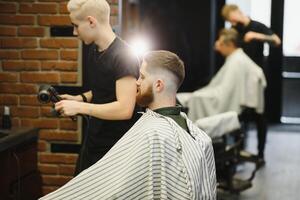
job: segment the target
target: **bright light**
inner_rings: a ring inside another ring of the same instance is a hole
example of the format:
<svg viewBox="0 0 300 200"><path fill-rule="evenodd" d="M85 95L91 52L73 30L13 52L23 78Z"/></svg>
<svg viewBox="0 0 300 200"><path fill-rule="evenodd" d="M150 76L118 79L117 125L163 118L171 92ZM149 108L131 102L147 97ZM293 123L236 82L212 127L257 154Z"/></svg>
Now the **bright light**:
<svg viewBox="0 0 300 200"><path fill-rule="evenodd" d="M138 38L134 39L130 42L129 43L134 53L138 56L143 56L146 52L150 50L150 48L149 41L144 38Z"/></svg>

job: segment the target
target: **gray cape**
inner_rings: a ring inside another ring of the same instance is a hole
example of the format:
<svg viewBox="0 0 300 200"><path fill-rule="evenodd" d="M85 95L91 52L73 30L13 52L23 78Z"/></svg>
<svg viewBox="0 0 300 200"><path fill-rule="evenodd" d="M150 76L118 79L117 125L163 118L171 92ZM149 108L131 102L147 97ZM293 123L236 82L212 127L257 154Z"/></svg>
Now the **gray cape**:
<svg viewBox="0 0 300 200"><path fill-rule="evenodd" d="M266 86L266 80L261 68L257 65L244 53L242 49L237 49L230 55L226 59L224 64L208 85L191 93L178 93L177 96L178 100L185 106L189 108L188 117L193 121L206 117L229 111L236 111L239 115L245 107L254 108L257 113L263 113L264 109L264 90Z"/></svg>
<svg viewBox="0 0 300 200"><path fill-rule="evenodd" d="M211 139L202 131L197 127L193 125L191 121L187 119L187 123L191 136L175 122L170 118L163 116L148 109L136 123L112 148L101 160L82 172L59 189L41 198L42 200L51 199L61 199L65 200L72 199L127 199L176 199L180 200L189 199L201 199L212 200L216 199L216 179L214 157Z"/></svg>

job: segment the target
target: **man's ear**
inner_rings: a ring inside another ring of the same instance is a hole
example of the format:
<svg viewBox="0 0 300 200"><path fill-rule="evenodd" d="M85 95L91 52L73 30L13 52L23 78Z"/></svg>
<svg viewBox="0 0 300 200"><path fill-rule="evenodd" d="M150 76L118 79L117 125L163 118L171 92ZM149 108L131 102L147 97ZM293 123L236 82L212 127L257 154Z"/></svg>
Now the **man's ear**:
<svg viewBox="0 0 300 200"><path fill-rule="evenodd" d="M97 22L96 18L92 16L87 16L87 19L91 27L94 28L96 26L96 22Z"/></svg>
<svg viewBox="0 0 300 200"><path fill-rule="evenodd" d="M163 80L159 79L158 79L155 84L155 87L154 88L157 93L158 91L158 93L163 91L165 86L165 84Z"/></svg>

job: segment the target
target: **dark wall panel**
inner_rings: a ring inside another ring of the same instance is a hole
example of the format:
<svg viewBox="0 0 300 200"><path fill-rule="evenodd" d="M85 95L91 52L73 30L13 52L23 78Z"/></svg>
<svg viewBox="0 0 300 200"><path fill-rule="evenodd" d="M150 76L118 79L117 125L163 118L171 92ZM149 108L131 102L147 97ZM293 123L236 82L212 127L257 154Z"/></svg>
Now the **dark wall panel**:
<svg viewBox="0 0 300 200"><path fill-rule="evenodd" d="M214 70L213 61L214 52L213 49L213 45L215 37L215 18L212 14L212 9L215 9L214 2L216 1L201 1L201 6L199 6L200 1L190 0L140 0L141 22L141 32L153 41L153 49L161 49L173 51L181 57L185 63L186 67L186 78L180 90L181 91L193 91L207 84L211 77Z"/></svg>

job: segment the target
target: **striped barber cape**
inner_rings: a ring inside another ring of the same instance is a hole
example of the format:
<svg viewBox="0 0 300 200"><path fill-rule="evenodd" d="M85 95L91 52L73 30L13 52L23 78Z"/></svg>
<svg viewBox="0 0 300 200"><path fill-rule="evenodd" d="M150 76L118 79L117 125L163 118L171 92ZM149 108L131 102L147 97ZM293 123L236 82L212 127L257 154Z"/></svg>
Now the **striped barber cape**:
<svg viewBox="0 0 300 200"><path fill-rule="evenodd" d="M135 124L111 149L105 156L92 166L82 172L63 186L55 191L41 198L43 200L53 199L57 200L92 199L122 199L126 200L135 199L175 199L182 200L187 199L212 200L216 200L216 179L214 157L211 140L204 132L194 125L187 118L187 124L191 134L189 134L170 118L166 117L147 109L143 115ZM181 113L185 118L185 114Z"/></svg>

